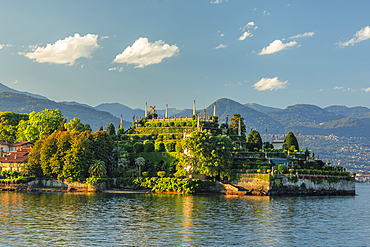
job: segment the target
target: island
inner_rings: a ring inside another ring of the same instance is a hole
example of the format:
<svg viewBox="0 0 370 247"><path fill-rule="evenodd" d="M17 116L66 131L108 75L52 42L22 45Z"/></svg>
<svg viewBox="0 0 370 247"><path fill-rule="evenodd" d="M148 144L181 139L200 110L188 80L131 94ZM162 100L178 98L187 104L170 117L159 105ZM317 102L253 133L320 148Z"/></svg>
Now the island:
<svg viewBox="0 0 370 247"><path fill-rule="evenodd" d="M84 124L77 118L67 121L59 110L46 109L40 113L18 114L8 112L0 113L1 125L0 189L20 191L67 191L72 192L85 191L96 192L128 190L156 193L180 193L184 194L205 193L270 196L283 195L355 195L355 174L351 174L342 167L325 163L308 150L299 150L299 144L292 131L285 135L278 135L270 141L263 142L260 133L252 129L248 134L242 117L237 112L220 123L216 113L216 105L211 116L197 112L194 103L192 116L168 116L166 108L165 116L159 117L153 105L148 112L145 106L145 117L141 118L133 117L132 126L125 131L122 127L122 119L116 130L112 123L105 129L101 125L100 130L93 132L88 124Z"/></svg>

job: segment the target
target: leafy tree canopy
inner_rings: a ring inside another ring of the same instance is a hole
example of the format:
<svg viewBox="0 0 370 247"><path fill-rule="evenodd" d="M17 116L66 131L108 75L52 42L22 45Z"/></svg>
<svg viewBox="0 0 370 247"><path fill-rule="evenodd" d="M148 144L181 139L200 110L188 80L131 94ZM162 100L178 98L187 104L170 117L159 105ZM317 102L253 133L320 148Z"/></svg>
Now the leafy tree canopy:
<svg viewBox="0 0 370 247"><path fill-rule="evenodd" d="M109 171L109 166L108 157L111 153L113 148L113 142L109 135L104 131L91 133L90 131L79 132L59 131L38 140L29 153L30 172L39 176L43 176L52 178L56 178L60 180L80 181L89 176L89 167L94 164L96 160L103 162Z"/></svg>
<svg viewBox="0 0 370 247"><path fill-rule="evenodd" d="M29 120L28 119L28 114L21 114L23 113L18 114L10 112L4 112L0 113L0 140L9 142L13 143L16 139L17 127L20 121L24 120L25 121Z"/></svg>
<svg viewBox="0 0 370 247"><path fill-rule="evenodd" d="M283 146L285 143L287 148L287 149L291 149L291 148L293 145L296 150L299 150L299 147L298 142L295 136L292 132L289 132L285 139Z"/></svg>
<svg viewBox="0 0 370 247"><path fill-rule="evenodd" d="M91 131L91 128L89 124L84 125L80 120L79 118L75 118L68 123L64 123L64 128L70 132L80 132L87 131L85 130Z"/></svg>
<svg viewBox="0 0 370 247"><path fill-rule="evenodd" d="M257 150L262 149L262 139L258 131L254 130L252 130L249 134L247 138L248 149L252 149L256 148L259 149Z"/></svg>
<svg viewBox="0 0 370 247"><path fill-rule="evenodd" d="M246 126L244 122L244 118L239 114L238 113L234 113L232 118L230 119L229 130L231 133L229 134L238 135L239 124L239 120L240 120L241 130L241 135L243 140L245 140L246 136Z"/></svg>
<svg viewBox="0 0 370 247"><path fill-rule="evenodd" d="M33 143L40 139L43 135L49 135L55 132L60 128L62 124L64 119L59 109L51 110L53 109L46 109L38 113L32 112L29 115L29 119L20 121L17 127L17 141L28 141Z"/></svg>
<svg viewBox="0 0 370 247"><path fill-rule="evenodd" d="M204 131L202 132L195 131L191 133L191 137L185 138L182 142L183 149L187 151L187 165L192 167L192 170L211 177L214 177L223 179L227 177L230 178L232 175L232 154L233 146L230 137L223 135L215 136Z"/></svg>

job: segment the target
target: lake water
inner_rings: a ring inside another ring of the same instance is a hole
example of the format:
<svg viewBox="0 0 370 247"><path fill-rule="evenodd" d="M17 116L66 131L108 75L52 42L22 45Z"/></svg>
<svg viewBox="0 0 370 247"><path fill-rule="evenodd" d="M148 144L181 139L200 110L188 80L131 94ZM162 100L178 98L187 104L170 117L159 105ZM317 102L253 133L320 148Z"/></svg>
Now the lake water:
<svg viewBox="0 0 370 247"><path fill-rule="evenodd" d="M4 192L0 193L0 246L117 246L121 245L136 246L228 246L232 245L275 246L370 246L370 184L355 185L358 196L296 197L271 197L196 195L136 194L79 194L57 193L20 193Z"/></svg>

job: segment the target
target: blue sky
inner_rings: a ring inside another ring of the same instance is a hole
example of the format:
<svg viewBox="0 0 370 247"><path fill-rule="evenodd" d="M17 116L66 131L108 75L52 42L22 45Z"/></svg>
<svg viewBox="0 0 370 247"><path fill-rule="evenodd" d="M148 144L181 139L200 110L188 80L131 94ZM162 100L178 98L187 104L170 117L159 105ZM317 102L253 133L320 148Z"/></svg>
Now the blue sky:
<svg viewBox="0 0 370 247"><path fill-rule="evenodd" d="M299 103L315 104L322 107L333 105L362 106L370 107L370 1L298 1L184 0L162 0L88 1L0 1L0 82L17 90L40 94L56 101L75 101L95 106L101 103L118 102L133 108L144 107L145 102L160 109L165 108L165 104L178 108L191 108L195 99L199 108L203 107L203 100L208 105L220 98L227 97L242 103L255 103L282 108Z"/></svg>

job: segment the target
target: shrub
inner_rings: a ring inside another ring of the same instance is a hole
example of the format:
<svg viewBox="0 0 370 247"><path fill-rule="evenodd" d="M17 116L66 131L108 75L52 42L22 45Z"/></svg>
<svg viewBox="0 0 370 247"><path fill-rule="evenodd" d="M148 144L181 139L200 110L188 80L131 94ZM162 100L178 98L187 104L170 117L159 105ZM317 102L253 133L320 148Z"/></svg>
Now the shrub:
<svg viewBox="0 0 370 247"><path fill-rule="evenodd" d="M163 178L165 175L165 171L158 171L157 173L158 177L159 177Z"/></svg>
<svg viewBox="0 0 370 247"><path fill-rule="evenodd" d="M171 152L175 151L175 145L176 143L172 141L168 142L167 142L163 145L165 145L165 148L167 152Z"/></svg>
<svg viewBox="0 0 370 247"><path fill-rule="evenodd" d="M144 144L144 152L153 152L154 150L154 143L150 141L145 141Z"/></svg>
<svg viewBox="0 0 370 247"><path fill-rule="evenodd" d="M181 141L178 141L175 146L176 153L177 152L181 152L183 150Z"/></svg>
<svg viewBox="0 0 370 247"><path fill-rule="evenodd" d="M133 147L134 147L134 149L136 153L140 153L143 152L144 148L144 144L141 142L136 142Z"/></svg>
<svg viewBox="0 0 370 247"><path fill-rule="evenodd" d="M158 152L165 152L165 146L163 142L155 142L155 151Z"/></svg>
<svg viewBox="0 0 370 247"><path fill-rule="evenodd" d="M125 151L128 151L126 152L132 153L134 150L134 148L130 143L126 143L124 146Z"/></svg>

